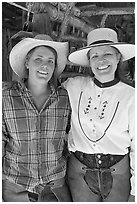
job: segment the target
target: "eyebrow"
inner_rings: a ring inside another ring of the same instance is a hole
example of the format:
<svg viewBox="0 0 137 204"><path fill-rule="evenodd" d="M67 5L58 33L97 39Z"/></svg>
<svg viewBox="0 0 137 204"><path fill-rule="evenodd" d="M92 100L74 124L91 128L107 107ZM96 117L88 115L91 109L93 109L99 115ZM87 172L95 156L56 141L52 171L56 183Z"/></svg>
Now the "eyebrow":
<svg viewBox="0 0 137 204"><path fill-rule="evenodd" d="M98 53L96 52L92 53L90 53L90 56L98 55Z"/></svg>
<svg viewBox="0 0 137 204"><path fill-rule="evenodd" d="M54 57L48 57L48 59L54 59ZM38 54L37 56L39 57L43 57L43 56Z"/></svg>
<svg viewBox="0 0 137 204"><path fill-rule="evenodd" d="M114 52L111 50L104 50L104 53L110 52ZM96 51L92 53L89 54L94 55L99 53Z"/></svg>

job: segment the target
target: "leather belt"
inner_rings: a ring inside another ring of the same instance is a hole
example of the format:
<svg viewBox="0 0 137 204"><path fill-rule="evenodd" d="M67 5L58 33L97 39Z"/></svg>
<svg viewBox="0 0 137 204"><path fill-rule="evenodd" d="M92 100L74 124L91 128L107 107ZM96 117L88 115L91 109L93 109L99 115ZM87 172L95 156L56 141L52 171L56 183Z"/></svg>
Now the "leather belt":
<svg viewBox="0 0 137 204"><path fill-rule="evenodd" d="M74 152L75 157L82 163L87 166L87 167L96 169L105 168L109 168L117 163L122 159L123 159L125 155L120 155L104 154L100 153L96 154L87 154L79 151L75 151L77 152Z"/></svg>

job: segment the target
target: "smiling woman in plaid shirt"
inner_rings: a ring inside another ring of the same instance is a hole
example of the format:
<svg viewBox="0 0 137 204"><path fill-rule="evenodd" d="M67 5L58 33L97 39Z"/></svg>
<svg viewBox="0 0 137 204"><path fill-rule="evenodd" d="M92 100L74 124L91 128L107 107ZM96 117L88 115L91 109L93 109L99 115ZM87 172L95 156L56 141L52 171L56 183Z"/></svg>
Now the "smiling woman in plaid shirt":
<svg viewBox="0 0 137 204"><path fill-rule="evenodd" d="M70 114L71 111L68 96L66 90L60 86L57 86L57 78L65 68L67 57L68 47L68 43L54 42L48 35L39 35L34 38L25 38L13 47L9 58L12 69L21 79L20 81L9 82L5 82L3 86L3 200L6 202L28 202L33 200L33 196L38 201L44 202L59 201L66 202L71 201L69 190L65 181L66 169L67 151L64 151L67 140L67 131Z"/></svg>

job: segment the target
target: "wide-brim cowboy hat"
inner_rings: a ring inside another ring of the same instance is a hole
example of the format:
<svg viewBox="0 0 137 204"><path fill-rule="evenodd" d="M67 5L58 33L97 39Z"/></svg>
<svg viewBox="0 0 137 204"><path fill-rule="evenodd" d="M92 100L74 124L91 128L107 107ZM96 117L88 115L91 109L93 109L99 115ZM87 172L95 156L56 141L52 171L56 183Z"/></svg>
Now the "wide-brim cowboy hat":
<svg viewBox="0 0 137 204"><path fill-rule="evenodd" d="M36 38L26 38L22 40L13 47L11 51L9 56L9 60L11 67L16 74L21 78L25 78L27 73L27 71L25 65L26 56L29 51L34 48L40 46L48 46L54 49L57 53L57 66L55 70L56 76L58 77L63 71L65 67L67 62L68 48L68 42L57 42L53 41L51 37L47 35L40 34L36 36L34 37Z"/></svg>
<svg viewBox="0 0 137 204"><path fill-rule="evenodd" d="M109 28L98 28L94 30L93 30L88 34L87 39L87 46L80 49L70 54L68 58L70 62L77 65L89 67L89 62L87 54L89 51L90 50L94 47L106 45L116 48L121 54L122 56L122 61L125 61L130 59L134 57L135 55L135 45L121 42L118 42L117 35L117 33L113 30Z"/></svg>

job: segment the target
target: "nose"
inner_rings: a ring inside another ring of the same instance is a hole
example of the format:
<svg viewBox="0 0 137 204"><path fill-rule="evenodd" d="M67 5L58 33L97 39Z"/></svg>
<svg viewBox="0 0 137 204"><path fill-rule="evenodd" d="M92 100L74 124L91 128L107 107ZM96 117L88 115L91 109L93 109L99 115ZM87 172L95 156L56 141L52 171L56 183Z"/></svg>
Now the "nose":
<svg viewBox="0 0 137 204"><path fill-rule="evenodd" d="M98 58L98 62L102 64L104 64L106 61L106 59L104 55L100 55Z"/></svg>
<svg viewBox="0 0 137 204"><path fill-rule="evenodd" d="M98 61L99 64L102 65L107 61L102 57L103 58L99 58Z"/></svg>
<svg viewBox="0 0 137 204"><path fill-rule="evenodd" d="M47 70L48 68L48 67L47 63L45 63L41 65L41 67L43 70Z"/></svg>
<svg viewBox="0 0 137 204"><path fill-rule="evenodd" d="M49 60L43 60L43 63L42 61L41 66L46 67L50 67L51 65L51 64Z"/></svg>

